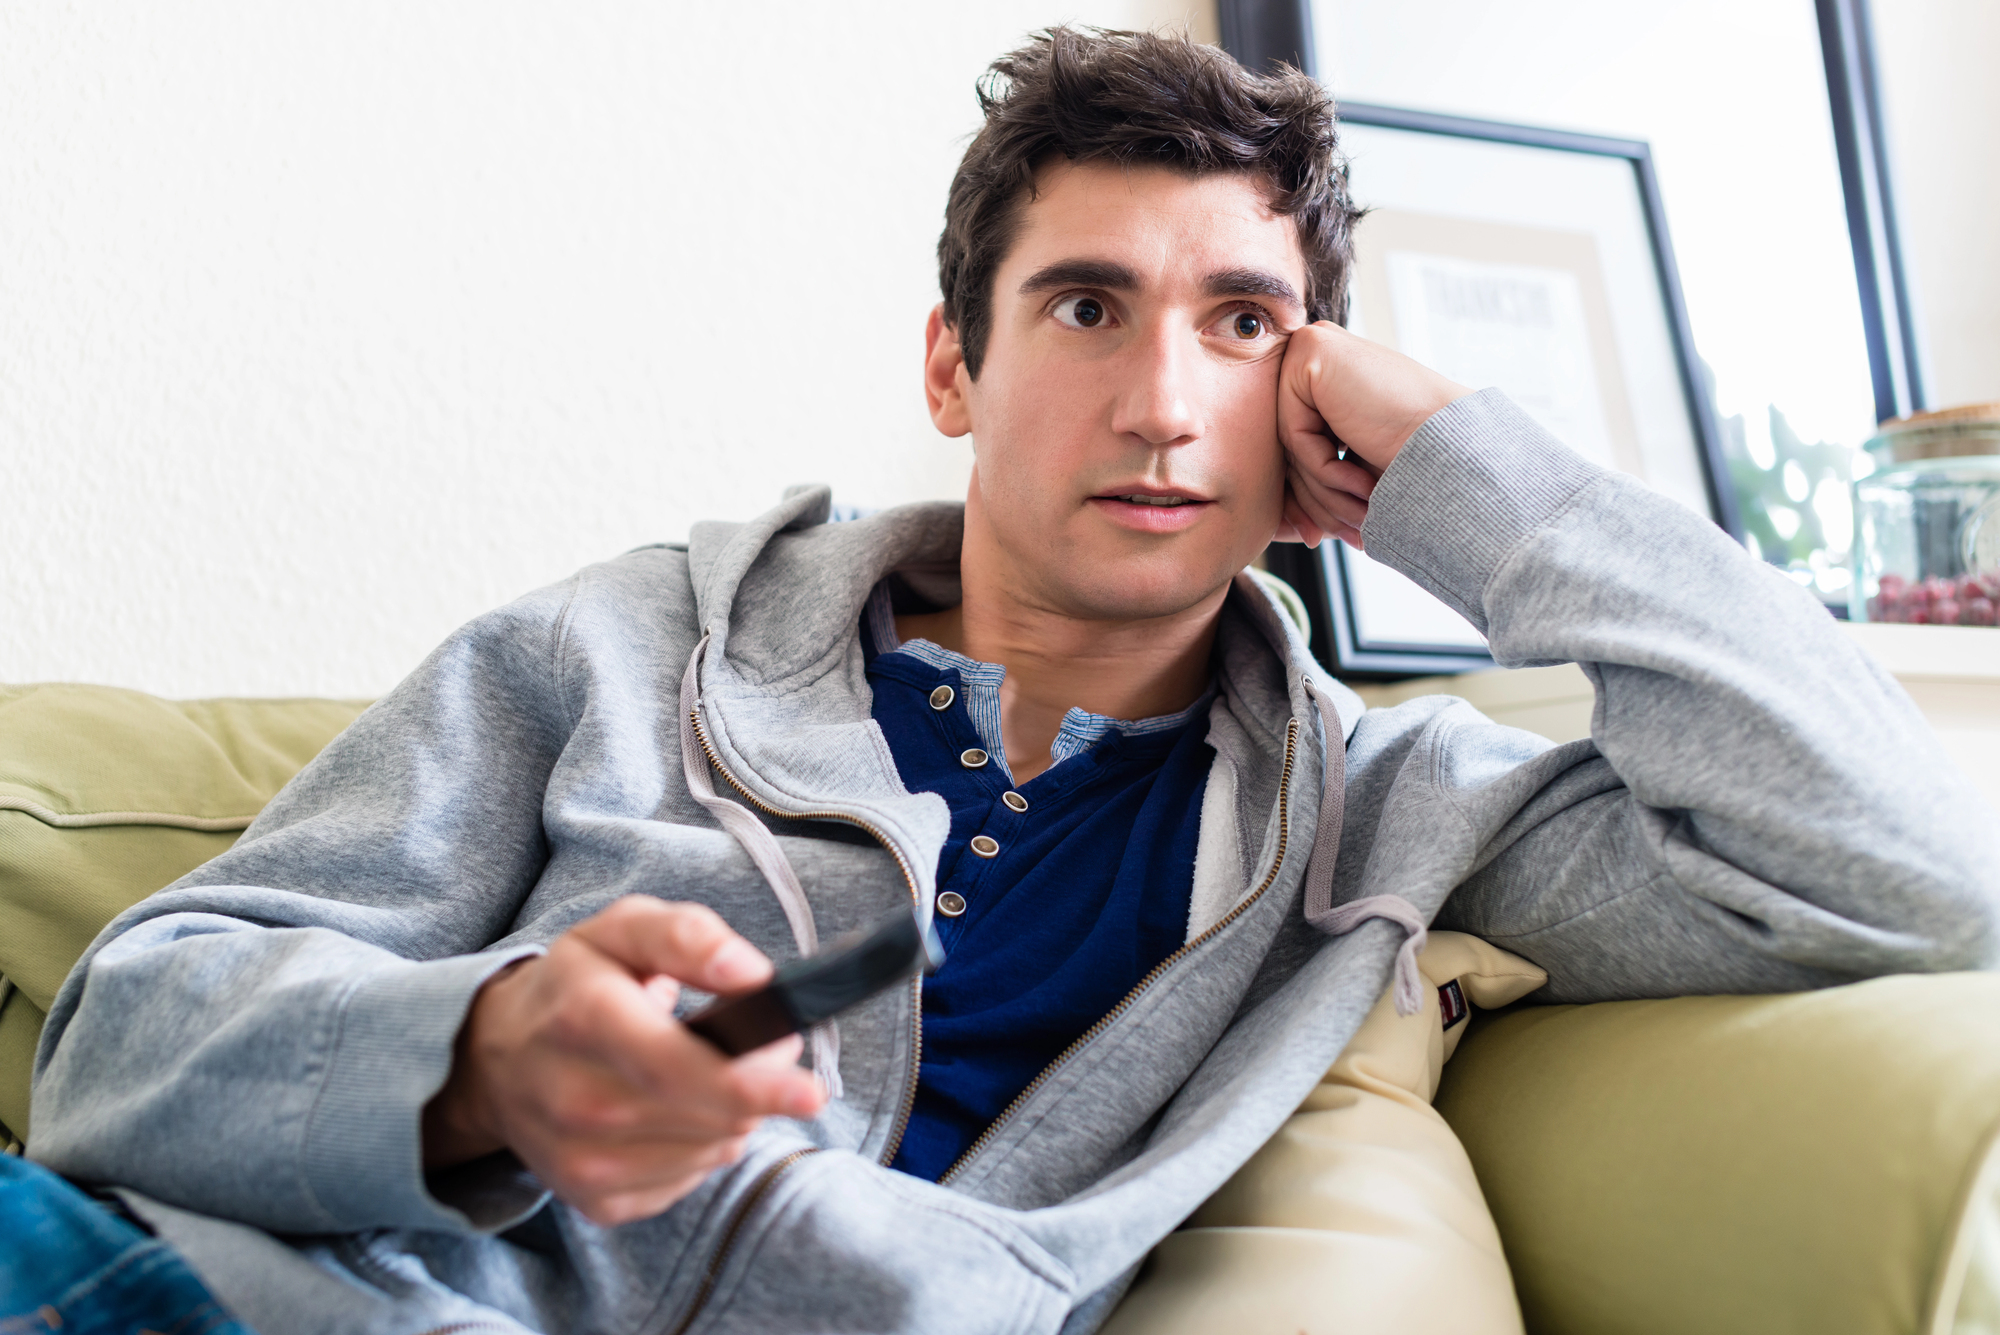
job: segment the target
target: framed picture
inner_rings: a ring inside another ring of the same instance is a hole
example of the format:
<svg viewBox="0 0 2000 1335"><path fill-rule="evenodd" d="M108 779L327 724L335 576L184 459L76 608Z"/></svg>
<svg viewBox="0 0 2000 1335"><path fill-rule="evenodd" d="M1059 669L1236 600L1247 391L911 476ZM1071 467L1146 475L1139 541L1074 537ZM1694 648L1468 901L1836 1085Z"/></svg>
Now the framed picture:
<svg viewBox="0 0 2000 1335"><path fill-rule="evenodd" d="M1633 474L1741 538L1713 409L1693 347L1647 144L1347 102L1338 108L1355 201L1369 210L1356 230L1349 327L1476 389L1495 385L1558 438L1594 462ZM1406 577L1336 541L1313 551L1283 543L1269 550L1271 569L1297 586L1314 615L1315 652L1342 675L1390 676L1463 671L1492 664L1484 640L1472 625Z"/></svg>

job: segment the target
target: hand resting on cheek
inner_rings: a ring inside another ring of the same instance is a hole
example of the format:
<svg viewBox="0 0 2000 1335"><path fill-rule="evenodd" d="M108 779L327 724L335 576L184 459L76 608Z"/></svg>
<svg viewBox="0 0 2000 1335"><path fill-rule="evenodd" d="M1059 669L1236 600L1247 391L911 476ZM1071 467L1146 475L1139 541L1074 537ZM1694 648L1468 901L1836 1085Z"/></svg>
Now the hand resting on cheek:
<svg viewBox="0 0 2000 1335"><path fill-rule="evenodd" d="M1287 460L1287 497L1278 538L1316 545L1324 536L1343 539L1358 549L1363 546L1361 532L1373 487L1404 444L1431 415L1471 391L1407 357L1322 320L1291 333L1278 380L1278 429Z"/></svg>
<svg viewBox="0 0 2000 1335"><path fill-rule="evenodd" d="M425 1166L436 1170L508 1148L556 1195L602 1226L654 1216L691 1191L712 1171L740 1157L746 1137L764 1116L812 1117L825 1097L815 1077L796 1066L802 1043L796 1035L732 1061L677 1022L671 1013L681 982L724 996L747 992L770 980L771 962L705 907L630 895L558 937L545 955L516 964L488 981L474 998L446 1085L424 1110Z"/></svg>

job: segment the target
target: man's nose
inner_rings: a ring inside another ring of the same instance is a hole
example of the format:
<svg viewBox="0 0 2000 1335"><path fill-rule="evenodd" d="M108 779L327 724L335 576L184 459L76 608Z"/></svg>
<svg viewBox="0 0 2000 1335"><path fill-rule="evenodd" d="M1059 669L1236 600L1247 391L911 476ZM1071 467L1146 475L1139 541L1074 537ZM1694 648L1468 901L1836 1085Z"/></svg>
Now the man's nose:
<svg viewBox="0 0 2000 1335"><path fill-rule="evenodd" d="M1161 328L1134 344L1124 370L1126 378L1111 424L1115 432L1138 436L1151 445L1160 446L1188 442L1200 436L1203 427L1196 407L1195 360L1198 352L1191 339Z"/></svg>

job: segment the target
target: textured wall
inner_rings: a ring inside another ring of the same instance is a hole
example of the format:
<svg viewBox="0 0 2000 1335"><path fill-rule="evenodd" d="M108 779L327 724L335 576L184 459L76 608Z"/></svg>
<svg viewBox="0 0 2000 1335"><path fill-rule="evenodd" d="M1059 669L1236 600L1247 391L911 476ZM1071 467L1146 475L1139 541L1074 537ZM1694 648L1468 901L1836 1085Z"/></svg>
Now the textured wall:
<svg viewBox="0 0 2000 1335"><path fill-rule="evenodd" d="M171 694L378 694L456 625L511 596L639 543L682 536L695 518L754 514L791 481L828 480L843 500L868 506L962 493L969 454L928 426L918 381L923 317L936 296L931 254L951 167L976 119L971 84L987 61L1032 28L1064 19L1143 28L1187 21L1213 39L1209 0L725 5L581 3L75 4L22 0L0 11L0 682L87 679Z"/></svg>

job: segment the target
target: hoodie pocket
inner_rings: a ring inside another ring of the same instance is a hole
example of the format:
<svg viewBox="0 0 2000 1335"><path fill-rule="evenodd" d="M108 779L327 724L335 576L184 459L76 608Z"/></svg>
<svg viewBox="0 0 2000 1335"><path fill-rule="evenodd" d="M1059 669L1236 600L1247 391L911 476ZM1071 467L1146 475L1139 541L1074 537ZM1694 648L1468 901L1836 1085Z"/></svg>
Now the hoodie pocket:
<svg viewBox="0 0 2000 1335"><path fill-rule="evenodd" d="M804 1335L808 1332L909 1332L913 1335L1028 1335L1059 1330L1070 1309L1075 1280L1068 1268L1011 1224L1004 1213L840 1151L805 1155L788 1164L750 1205L715 1263L715 1280L699 1310L679 1311L663 1330L685 1329L686 1335Z"/></svg>

